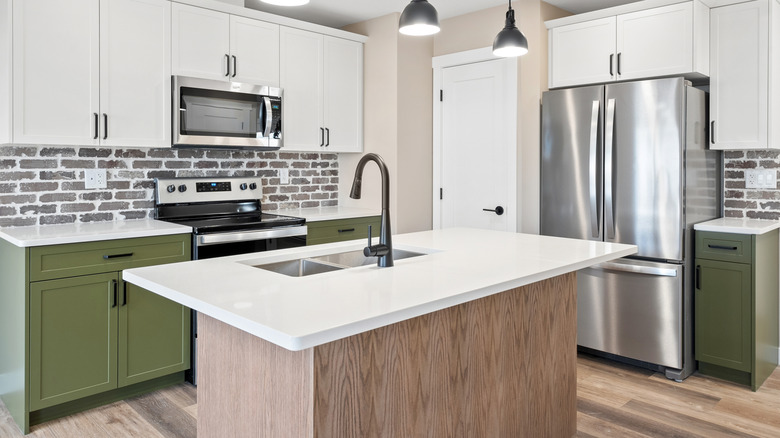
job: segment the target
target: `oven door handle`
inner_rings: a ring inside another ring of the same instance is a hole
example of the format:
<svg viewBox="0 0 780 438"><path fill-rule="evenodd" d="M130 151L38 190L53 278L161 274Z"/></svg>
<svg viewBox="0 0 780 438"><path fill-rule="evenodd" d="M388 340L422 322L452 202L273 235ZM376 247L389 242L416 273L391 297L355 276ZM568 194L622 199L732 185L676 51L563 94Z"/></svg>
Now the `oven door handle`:
<svg viewBox="0 0 780 438"><path fill-rule="evenodd" d="M196 237L197 246L204 246L225 243L269 239L286 237L303 236L307 236L307 226L303 225L304 226L284 227L258 231L246 231L227 233L218 233L201 235Z"/></svg>

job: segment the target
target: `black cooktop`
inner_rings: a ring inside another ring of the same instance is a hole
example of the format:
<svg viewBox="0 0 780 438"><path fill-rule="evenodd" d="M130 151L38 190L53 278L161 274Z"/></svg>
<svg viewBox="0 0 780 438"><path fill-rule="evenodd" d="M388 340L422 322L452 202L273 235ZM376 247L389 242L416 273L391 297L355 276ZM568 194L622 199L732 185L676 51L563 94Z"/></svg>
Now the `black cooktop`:
<svg viewBox="0 0 780 438"><path fill-rule="evenodd" d="M267 213L261 213L253 212L253 213L206 217L178 218L174 220L169 219L167 221L187 226L192 227L195 234L201 234L225 232L240 231L263 230L273 228L292 226L298 226L306 224L304 218L293 217Z"/></svg>

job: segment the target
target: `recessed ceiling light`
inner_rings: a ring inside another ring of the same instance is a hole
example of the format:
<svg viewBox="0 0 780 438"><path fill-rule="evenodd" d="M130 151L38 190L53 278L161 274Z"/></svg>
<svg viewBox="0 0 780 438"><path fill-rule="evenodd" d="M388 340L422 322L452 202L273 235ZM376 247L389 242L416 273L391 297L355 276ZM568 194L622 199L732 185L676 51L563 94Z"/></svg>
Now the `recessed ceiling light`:
<svg viewBox="0 0 780 438"><path fill-rule="evenodd" d="M310 0L260 0L264 3L281 6L298 6L307 4Z"/></svg>

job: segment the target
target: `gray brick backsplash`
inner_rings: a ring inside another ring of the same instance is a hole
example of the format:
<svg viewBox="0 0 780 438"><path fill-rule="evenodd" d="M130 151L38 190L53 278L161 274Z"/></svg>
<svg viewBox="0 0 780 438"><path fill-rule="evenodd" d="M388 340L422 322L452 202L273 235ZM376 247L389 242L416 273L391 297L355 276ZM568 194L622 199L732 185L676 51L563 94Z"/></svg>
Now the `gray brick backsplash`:
<svg viewBox="0 0 780 438"><path fill-rule="evenodd" d="M780 150L752 150L748 151L724 151L724 215L728 217L779 220L780 216L780 190L763 188L757 189L746 189L744 169L774 169L778 174L778 181L780 181Z"/></svg>
<svg viewBox="0 0 780 438"><path fill-rule="evenodd" d="M255 176L261 179L263 186L262 204L264 210L274 211L292 208L338 205L338 167L336 154L285 152L259 152L248 150L170 149L106 148L85 147L9 145L0 147L0 227L122 220L152 217L154 178L227 176ZM102 189L85 189L83 171L87 169L106 169L108 188ZM775 197L752 200L767 205L763 210L779 210ZM291 184L282 185L279 176L279 169L288 169ZM757 156L754 161L766 161L772 157ZM749 160L744 156L739 156L740 161Z"/></svg>

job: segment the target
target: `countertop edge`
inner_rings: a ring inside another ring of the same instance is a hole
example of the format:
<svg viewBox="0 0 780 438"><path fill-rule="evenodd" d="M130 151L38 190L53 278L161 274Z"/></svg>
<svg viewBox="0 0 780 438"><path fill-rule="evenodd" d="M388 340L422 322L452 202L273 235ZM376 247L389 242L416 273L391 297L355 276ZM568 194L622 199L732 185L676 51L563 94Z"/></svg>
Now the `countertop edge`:
<svg viewBox="0 0 780 438"><path fill-rule="evenodd" d="M701 231L738 234L755 235L759 235L767 233L780 228L780 221L776 221L753 219L739 219L722 218L700 223L694 225L694 231Z"/></svg>
<svg viewBox="0 0 780 438"><path fill-rule="evenodd" d="M89 232L47 237L41 237L19 238L12 235L0 228L0 238L18 247L23 248L65 244L81 243L122 239L150 237L184 234L191 234L193 228L165 222L154 221L162 224L162 228L142 228L131 230L104 231L96 233Z"/></svg>

